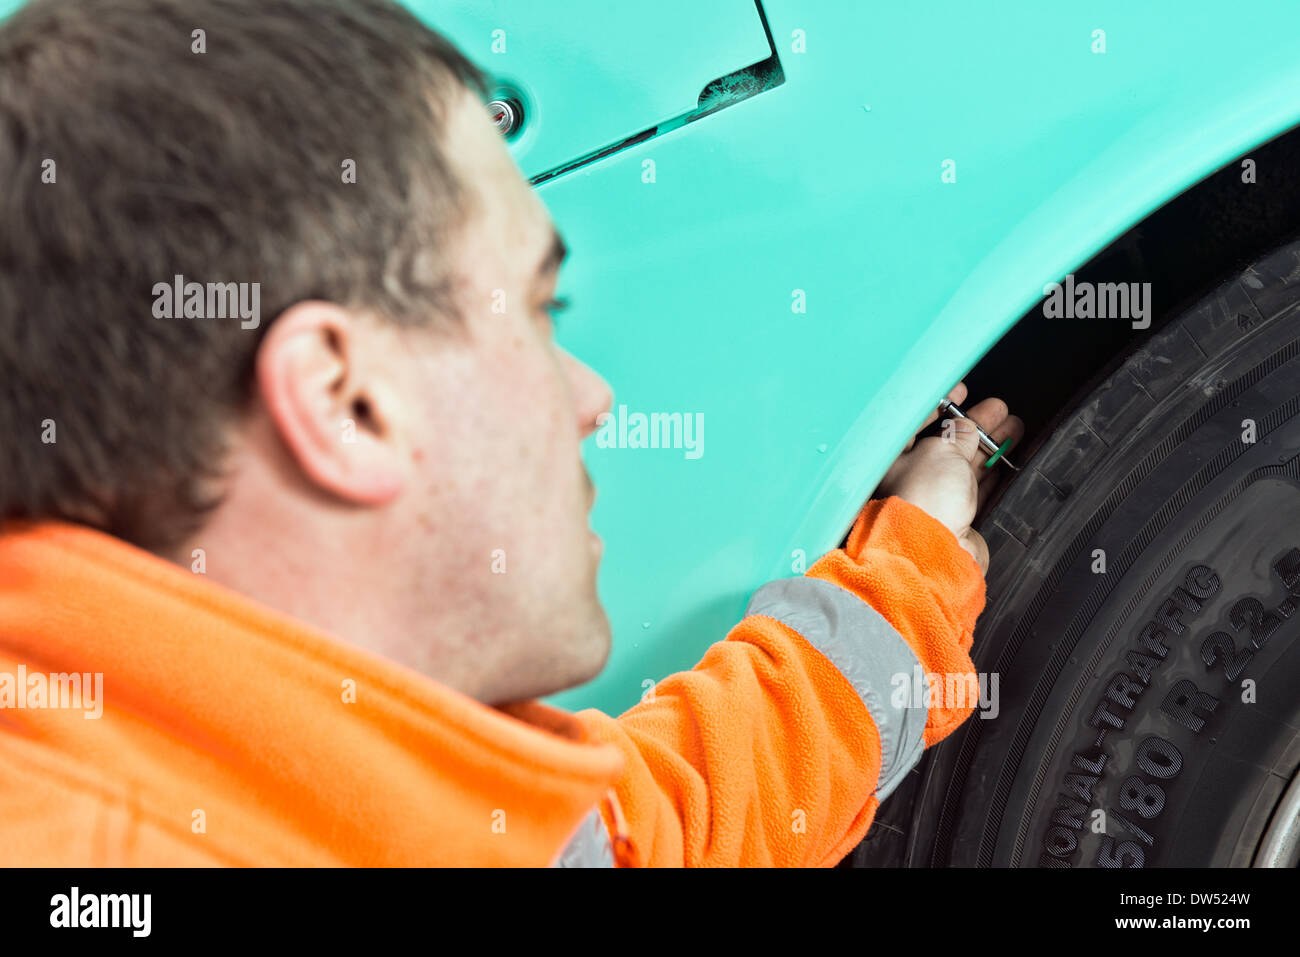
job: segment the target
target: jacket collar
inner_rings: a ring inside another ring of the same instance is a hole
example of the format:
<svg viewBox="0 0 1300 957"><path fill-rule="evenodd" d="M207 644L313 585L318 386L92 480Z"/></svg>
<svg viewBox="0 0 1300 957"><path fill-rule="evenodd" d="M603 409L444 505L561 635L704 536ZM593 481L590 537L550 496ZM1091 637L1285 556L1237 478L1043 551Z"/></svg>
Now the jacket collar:
<svg viewBox="0 0 1300 957"><path fill-rule="evenodd" d="M467 864L540 866L551 862L591 809L604 799L624 760L614 746L589 742L573 716L534 700L494 709L356 646L329 636L108 535L64 523L8 524L0 538L0 672L103 674L103 716L92 720L71 709L0 709L0 734L14 730L47 745L62 761L110 780L135 802L137 816L188 835L196 809L206 808L205 846L230 862L266 864Z"/></svg>

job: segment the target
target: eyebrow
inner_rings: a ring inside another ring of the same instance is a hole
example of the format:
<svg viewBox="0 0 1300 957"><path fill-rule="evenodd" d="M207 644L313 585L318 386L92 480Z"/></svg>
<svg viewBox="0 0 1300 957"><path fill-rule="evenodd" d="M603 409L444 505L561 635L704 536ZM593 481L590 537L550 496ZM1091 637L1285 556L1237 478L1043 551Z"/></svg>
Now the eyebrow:
<svg viewBox="0 0 1300 957"><path fill-rule="evenodd" d="M557 269L567 256L569 251L565 241L553 227L551 244L546 255L539 266L538 271L539 275L545 275Z"/></svg>

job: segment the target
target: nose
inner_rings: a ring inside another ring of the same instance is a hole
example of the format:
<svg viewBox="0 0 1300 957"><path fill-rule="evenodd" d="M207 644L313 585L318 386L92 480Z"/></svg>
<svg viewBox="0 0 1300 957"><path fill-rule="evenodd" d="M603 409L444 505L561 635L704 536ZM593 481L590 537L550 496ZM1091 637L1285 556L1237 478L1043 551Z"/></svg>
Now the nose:
<svg viewBox="0 0 1300 957"><path fill-rule="evenodd" d="M610 410L613 398L611 386L596 371L562 349L566 373L571 385L578 420L579 436L585 438L597 429L600 415Z"/></svg>

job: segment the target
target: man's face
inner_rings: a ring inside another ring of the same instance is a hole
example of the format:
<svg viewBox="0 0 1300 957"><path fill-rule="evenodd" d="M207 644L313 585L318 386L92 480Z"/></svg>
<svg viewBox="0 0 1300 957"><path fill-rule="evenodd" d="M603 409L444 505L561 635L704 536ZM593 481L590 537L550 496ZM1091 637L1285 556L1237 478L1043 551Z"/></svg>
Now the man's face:
<svg viewBox="0 0 1300 957"><path fill-rule="evenodd" d="M597 374L555 345L547 303L553 298L563 249L544 205L522 177L480 103L466 92L449 114L445 146L470 197L473 213L449 252L456 263L464 334L402 336L394 371L404 393L418 398L404 430L413 438L411 491L398 507L410 536L396 548L401 562L413 562L407 582L427 604L430 621L442 622L439 635L411 635L410 640L439 643L431 674L460 674L457 684L483 702L503 703L553 692L588 680L601 670L609 653L610 627L595 590L601 545L587 524L595 491L581 461L579 445L611 403L609 387Z"/></svg>

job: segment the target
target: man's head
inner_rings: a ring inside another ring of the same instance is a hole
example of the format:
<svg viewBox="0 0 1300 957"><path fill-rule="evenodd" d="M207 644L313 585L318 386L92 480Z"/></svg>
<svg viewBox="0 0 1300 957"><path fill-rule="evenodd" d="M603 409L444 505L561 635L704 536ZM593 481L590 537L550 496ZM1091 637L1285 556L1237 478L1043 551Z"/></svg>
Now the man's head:
<svg viewBox="0 0 1300 957"><path fill-rule="evenodd" d="M548 311L563 250L544 207L520 175L483 108L484 79L455 49L399 8L381 0L37 0L0 29L0 400L0 430L12 468L0 473L3 516L79 520L171 558L251 596L495 704L545 694L593 677L608 656L609 627L594 590L600 548L586 526L592 491L578 448L611 400L605 383L554 344ZM261 321L213 316L185 283L257 289Z"/></svg>

